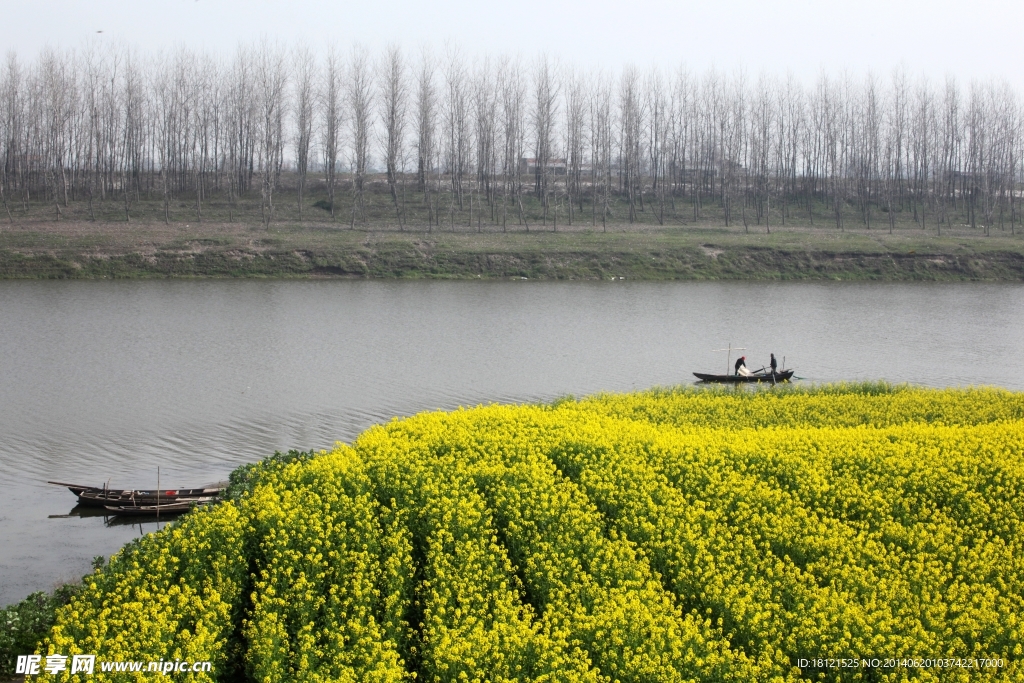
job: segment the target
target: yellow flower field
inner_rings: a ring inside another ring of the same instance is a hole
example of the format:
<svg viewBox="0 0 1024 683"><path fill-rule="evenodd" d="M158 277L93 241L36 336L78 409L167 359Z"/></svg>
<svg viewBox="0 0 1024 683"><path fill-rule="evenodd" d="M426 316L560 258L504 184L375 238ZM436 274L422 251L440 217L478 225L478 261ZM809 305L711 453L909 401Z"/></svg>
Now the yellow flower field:
<svg viewBox="0 0 1024 683"><path fill-rule="evenodd" d="M211 673L173 674L186 680L323 681L630 681L1024 681L1024 395L992 389L925 390L881 384L764 391L681 389L561 400L552 405L488 406L393 420L330 452L271 458L237 476L232 500L186 518L121 550L61 614L41 653L94 653L108 660L211 660ZM155 673L63 674L68 680L150 680Z"/></svg>

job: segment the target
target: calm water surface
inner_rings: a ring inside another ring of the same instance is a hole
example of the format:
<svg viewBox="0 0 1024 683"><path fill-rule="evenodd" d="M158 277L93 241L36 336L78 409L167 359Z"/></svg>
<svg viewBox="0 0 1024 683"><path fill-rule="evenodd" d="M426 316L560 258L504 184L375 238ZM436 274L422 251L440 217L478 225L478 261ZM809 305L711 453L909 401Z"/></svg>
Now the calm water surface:
<svg viewBox="0 0 1024 683"><path fill-rule="evenodd" d="M68 490L45 484L49 479L126 487L155 487L158 465L165 487L197 485L224 479L235 466L290 448L326 448L392 416L476 403L546 401L561 395L627 390L692 382L692 371L725 371L726 354L713 351L730 343L745 347L750 366L765 365L772 350L808 382L877 379L940 386L991 384L1024 391L1024 285L660 283L154 281L150 282L0 282L0 568L0 606L85 573L93 556L110 554L131 538L155 528L155 523L112 525L102 517L66 517L75 503Z"/></svg>

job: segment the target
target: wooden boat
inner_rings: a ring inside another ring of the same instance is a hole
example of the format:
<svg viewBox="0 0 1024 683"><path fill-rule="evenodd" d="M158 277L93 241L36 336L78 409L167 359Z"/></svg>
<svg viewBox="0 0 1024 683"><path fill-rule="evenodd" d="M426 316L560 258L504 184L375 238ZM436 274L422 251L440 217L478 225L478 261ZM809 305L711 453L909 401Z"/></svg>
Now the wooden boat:
<svg viewBox="0 0 1024 683"><path fill-rule="evenodd" d="M67 487L74 494L78 497L80 504L101 507L109 505L117 506L126 504L133 505L154 505L158 503L171 502L184 498L218 497L225 488L216 487L158 490L135 490L113 489L50 481L48 483Z"/></svg>
<svg viewBox="0 0 1024 683"><path fill-rule="evenodd" d="M771 372L763 373L759 372L748 376L742 375L719 375L695 372L693 373L701 382L718 383L776 383L788 381L794 375L794 370L776 371L773 376Z"/></svg>
<svg viewBox="0 0 1024 683"><path fill-rule="evenodd" d="M218 497L216 491L201 495L167 495L161 490L159 497L153 492L127 492L127 494L112 495L96 494L87 491L79 494L79 504L101 507L113 506L117 507L121 506L160 505L186 500L194 500L198 498L205 498L214 499Z"/></svg>
<svg viewBox="0 0 1024 683"><path fill-rule="evenodd" d="M185 513L198 506L208 505L217 501L215 497L180 499L174 502L156 505L110 505L104 506L109 512L119 515L173 515Z"/></svg>

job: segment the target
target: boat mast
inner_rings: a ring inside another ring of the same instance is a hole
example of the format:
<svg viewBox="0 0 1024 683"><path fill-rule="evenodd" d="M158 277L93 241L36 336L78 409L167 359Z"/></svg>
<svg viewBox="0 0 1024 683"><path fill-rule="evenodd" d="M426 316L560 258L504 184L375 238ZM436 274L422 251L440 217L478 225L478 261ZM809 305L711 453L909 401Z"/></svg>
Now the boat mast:
<svg viewBox="0 0 1024 683"><path fill-rule="evenodd" d="M728 375L730 374L731 357L731 350L746 350L746 347L736 347L736 349L733 349L730 342L727 349L720 349L712 350L716 352L727 351L727 369L725 374Z"/></svg>

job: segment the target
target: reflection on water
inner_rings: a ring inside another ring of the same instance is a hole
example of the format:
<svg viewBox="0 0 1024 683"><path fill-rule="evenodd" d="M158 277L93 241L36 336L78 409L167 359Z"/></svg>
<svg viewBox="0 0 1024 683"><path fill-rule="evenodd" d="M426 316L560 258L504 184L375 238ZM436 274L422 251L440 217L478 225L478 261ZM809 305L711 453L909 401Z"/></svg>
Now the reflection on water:
<svg viewBox="0 0 1024 683"><path fill-rule="evenodd" d="M155 530L157 523L172 521L181 516L181 512L162 513L159 518L155 514L143 516L118 514L103 507L99 507L76 504L67 514L51 514L46 517L50 519L67 519L75 517L82 518L102 518L105 527L126 526L136 527L142 530L147 525L152 524ZM161 523L158 528L163 528Z"/></svg>
<svg viewBox="0 0 1024 683"><path fill-rule="evenodd" d="M771 351L809 381L884 379L938 386L989 384L1024 390L1024 285L678 283L256 282L0 282L0 484L0 605L88 572L91 560L156 527L155 521L109 522L103 517L66 512L74 501L67 489L45 484L48 479L124 488L155 488L159 466L165 488L193 487L224 479L233 468L280 450L326 448L337 440L348 441L372 423L423 410L491 402L545 401L560 396L694 382L691 371L725 372L726 356L713 349L740 345L753 368L765 364Z"/></svg>

